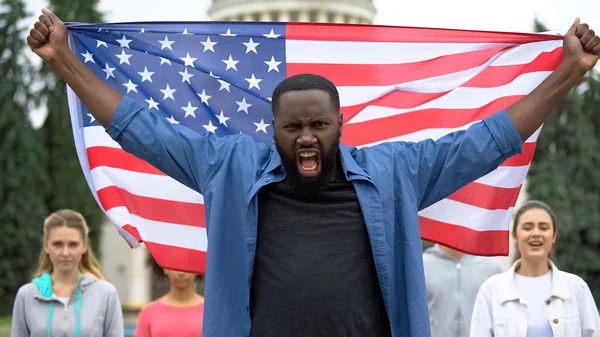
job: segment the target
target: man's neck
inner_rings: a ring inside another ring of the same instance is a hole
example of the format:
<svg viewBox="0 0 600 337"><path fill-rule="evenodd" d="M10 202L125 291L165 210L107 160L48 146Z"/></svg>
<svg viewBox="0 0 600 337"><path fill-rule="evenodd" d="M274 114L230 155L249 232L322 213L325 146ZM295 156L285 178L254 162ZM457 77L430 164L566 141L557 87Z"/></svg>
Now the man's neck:
<svg viewBox="0 0 600 337"><path fill-rule="evenodd" d="M463 255L464 255L463 253L449 248L444 246L440 245L440 249L446 254L450 256L452 258L457 261L460 261Z"/></svg>

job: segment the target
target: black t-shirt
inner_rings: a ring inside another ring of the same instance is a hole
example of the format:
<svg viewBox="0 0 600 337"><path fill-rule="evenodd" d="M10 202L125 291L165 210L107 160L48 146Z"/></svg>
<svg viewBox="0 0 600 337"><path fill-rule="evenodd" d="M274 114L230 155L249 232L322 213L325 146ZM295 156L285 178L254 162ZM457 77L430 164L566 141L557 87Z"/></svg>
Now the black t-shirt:
<svg viewBox="0 0 600 337"><path fill-rule="evenodd" d="M289 185L284 182L268 185L259 192L258 234L250 301L251 337L319 336L336 337L391 337L390 325L385 309L375 268L367 231L354 187L339 172L325 192L309 200L304 200L296 196Z"/></svg>

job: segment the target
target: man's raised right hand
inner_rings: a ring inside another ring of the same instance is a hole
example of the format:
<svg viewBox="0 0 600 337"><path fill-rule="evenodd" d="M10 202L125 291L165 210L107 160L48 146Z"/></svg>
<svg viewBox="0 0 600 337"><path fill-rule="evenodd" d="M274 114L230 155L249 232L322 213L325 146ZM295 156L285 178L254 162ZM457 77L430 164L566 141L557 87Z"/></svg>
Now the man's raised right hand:
<svg viewBox="0 0 600 337"><path fill-rule="evenodd" d="M43 60L53 62L62 52L69 52L69 49L67 41L67 30L63 22L54 14L44 8L42 11L43 14L39 16L38 21L34 23L34 28L31 29L27 38L27 42L31 48L33 52L40 56Z"/></svg>

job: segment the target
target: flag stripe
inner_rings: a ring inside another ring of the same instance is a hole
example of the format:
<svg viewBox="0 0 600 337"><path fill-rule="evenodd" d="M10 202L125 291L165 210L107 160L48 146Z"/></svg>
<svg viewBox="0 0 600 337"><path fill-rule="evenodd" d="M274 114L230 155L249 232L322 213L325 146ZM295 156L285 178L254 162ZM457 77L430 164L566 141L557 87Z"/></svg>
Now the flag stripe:
<svg viewBox="0 0 600 337"><path fill-rule="evenodd" d="M479 231L464 227L454 225L431 219L420 217L420 227L423 240L439 243L460 251L475 252L483 256L490 256L507 255L507 251L509 243L509 231L505 228L499 230Z"/></svg>
<svg viewBox="0 0 600 337"><path fill-rule="evenodd" d="M456 225L461 226L480 231L497 230L501 230L506 229L506 225L510 222L512 211L512 207L509 209L487 209L449 199L443 199L419 212L420 216L425 218Z"/></svg>
<svg viewBox="0 0 600 337"><path fill-rule="evenodd" d="M143 218L159 222L168 222L191 226L206 227L204 204L190 203L179 201L166 200L158 198L153 198L136 195L116 186L112 186L98 190L98 196L104 209L107 210L117 207L127 207L129 212Z"/></svg>
<svg viewBox="0 0 600 337"><path fill-rule="evenodd" d="M136 157L124 151L120 148L114 148L102 146L87 147L87 153L89 160L90 170L100 166L118 168L126 170L157 175L166 175L147 162Z"/></svg>
<svg viewBox="0 0 600 337"><path fill-rule="evenodd" d="M514 206L519 194L521 187L513 188L508 188L494 187L479 183L470 183L447 197L447 199L491 210L503 209L507 210Z"/></svg>
<svg viewBox="0 0 600 337"><path fill-rule="evenodd" d="M205 251L183 248L176 245L165 245L149 241L145 241L146 246L159 265L164 266L168 266L167 269L182 271L186 272L193 271L197 273L202 273L206 268L206 259L207 255Z"/></svg>
<svg viewBox="0 0 600 337"><path fill-rule="evenodd" d="M560 36L544 34L522 33L511 33L465 30L436 28L404 27L373 25L350 25L338 24L333 26L329 24L308 23L286 23L286 38L290 40L333 41L350 41L365 42L369 41L390 42L433 43L480 43L484 41L490 43L516 43L520 44L551 40L562 40Z"/></svg>
<svg viewBox="0 0 600 337"><path fill-rule="evenodd" d="M207 246L206 233L206 228L197 226L190 226L178 224L156 221L140 217L134 214L129 213L126 207L116 207L106 211L106 214L118 225L123 228L124 225L129 225L136 228L144 242L153 242L166 245L177 246L185 248L205 251Z"/></svg>
<svg viewBox="0 0 600 337"><path fill-rule="evenodd" d="M373 86L390 85L443 75L452 72L462 71L483 65L506 47L499 47L469 52L440 56L433 59L411 63L389 64L341 64L321 63L317 64L297 63L291 63L287 65L288 76L310 72L326 77L337 86L352 86L356 85L363 86Z"/></svg>

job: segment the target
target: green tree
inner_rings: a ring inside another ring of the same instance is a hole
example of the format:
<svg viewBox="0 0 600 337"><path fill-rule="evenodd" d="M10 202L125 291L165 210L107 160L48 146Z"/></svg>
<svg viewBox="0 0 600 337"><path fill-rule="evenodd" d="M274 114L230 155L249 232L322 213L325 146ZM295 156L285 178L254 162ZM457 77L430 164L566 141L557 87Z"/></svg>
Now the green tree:
<svg viewBox="0 0 600 337"><path fill-rule="evenodd" d="M533 160L528 176L528 198L541 200L549 204L555 212L559 222L559 235L556 246L558 267L566 271L579 275L588 283L596 300L600 299L600 242L600 97L600 76L595 72L591 72L580 85L569 93L567 97L546 122L540 134ZM547 31L546 27L536 19L534 26L536 31Z"/></svg>
<svg viewBox="0 0 600 337"><path fill-rule="evenodd" d="M2 231L0 238L0 300L0 316L11 313L14 299L18 287L31 280L40 249L43 219L47 214L44 197L45 172L42 164L44 160L44 148L39 134L32 126L28 116L34 105L28 84L32 82L33 68L24 55L27 51L25 40L26 32L20 25L27 14L22 0L1 0L0 5L0 73L4 77L0 89L0 227Z"/></svg>
<svg viewBox="0 0 600 337"><path fill-rule="evenodd" d="M47 101L48 114L43 127L45 145L49 156L47 168L49 179L49 188L47 196L47 205L51 211L64 208L73 209L82 213L90 227L90 233L91 245L94 252L99 255L99 249L101 226L105 219L103 212L97 203L86 181L76 152L69 112L65 82L53 74L49 65L43 64L44 69L47 75L47 85L44 91L44 97ZM104 16L97 10L98 0L49 0L49 8L64 22L75 21L93 23L101 23Z"/></svg>

